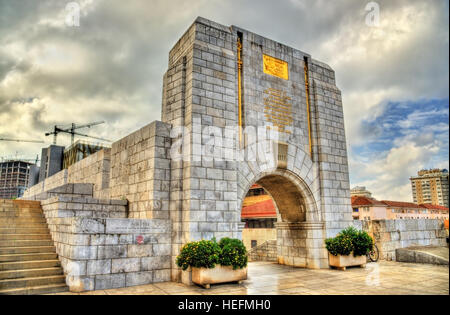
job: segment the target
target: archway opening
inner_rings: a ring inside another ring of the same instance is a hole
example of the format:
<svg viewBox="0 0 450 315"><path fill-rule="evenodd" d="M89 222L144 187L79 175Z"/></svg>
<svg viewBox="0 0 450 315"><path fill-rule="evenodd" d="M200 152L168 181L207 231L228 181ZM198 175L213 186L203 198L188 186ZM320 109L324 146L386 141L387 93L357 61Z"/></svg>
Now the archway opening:
<svg viewBox="0 0 450 315"><path fill-rule="evenodd" d="M319 268L327 267L326 253L324 249L323 238L323 225L313 219L319 217L308 197L308 192L303 191L301 185L290 178L281 174L269 174L258 179L249 189L242 203L241 219L245 226L242 233L242 238L249 252L250 261L266 261L298 267Z"/></svg>

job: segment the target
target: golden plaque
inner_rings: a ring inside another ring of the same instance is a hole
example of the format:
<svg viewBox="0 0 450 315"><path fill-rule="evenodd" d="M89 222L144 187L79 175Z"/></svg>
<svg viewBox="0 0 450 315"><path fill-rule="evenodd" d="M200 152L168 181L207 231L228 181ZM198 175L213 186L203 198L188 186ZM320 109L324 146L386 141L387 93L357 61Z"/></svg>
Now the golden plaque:
<svg viewBox="0 0 450 315"><path fill-rule="evenodd" d="M263 54L263 68L264 73L281 78L285 80L289 80L289 78L288 63L282 60Z"/></svg>

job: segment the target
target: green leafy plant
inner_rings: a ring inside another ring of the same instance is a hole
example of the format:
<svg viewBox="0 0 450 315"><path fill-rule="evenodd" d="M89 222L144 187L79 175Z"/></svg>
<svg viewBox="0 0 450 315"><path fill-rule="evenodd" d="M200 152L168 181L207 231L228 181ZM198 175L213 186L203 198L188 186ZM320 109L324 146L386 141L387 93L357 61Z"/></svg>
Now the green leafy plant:
<svg viewBox="0 0 450 315"><path fill-rule="evenodd" d="M188 269L189 267L204 268L214 268L219 262L219 257L221 250L215 239L210 241L204 240L185 244L176 260L177 265L184 270Z"/></svg>
<svg viewBox="0 0 450 315"><path fill-rule="evenodd" d="M342 235L339 235L334 238L327 239L325 242L327 250L333 255L335 256L340 255L348 255L352 252L353 248L352 241L350 237Z"/></svg>
<svg viewBox="0 0 450 315"><path fill-rule="evenodd" d="M373 248L374 243L372 238L367 232L363 231L357 231L357 233L353 236L354 256L364 256L368 254Z"/></svg>
<svg viewBox="0 0 450 315"><path fill-rule="evenodd" d="M221 252L219 256L220 264L223 266L232 266L234 270L239 269L246 268L248 260L247 251L245 246L242 241L237 239L223 238L219 243L219 247L221 248Z"/></svg>
<svg viewBox="0 0 450 315"><path fill-rule="evenodd" d="M349 255L353 252L353 256L363 256L373 249L373 240L367 232L363 231L359 231L353 227L350 227L340 232L335 238L330 238L324 241L327 249L331 254L335 256L340 255Z"/></svg>
<svg viewBox="0 0 450 315"><path fill-rule="evenodd" d="M186 271L189 267L204 268L213 268L219 264L225 266L231 266L235 269L241 269L247 266L248 258L246 249L242 241L235 239L224 238L218 244L214 238L211 241L205 240L185 244L182 249L176 260L177 265Z"/></svg>

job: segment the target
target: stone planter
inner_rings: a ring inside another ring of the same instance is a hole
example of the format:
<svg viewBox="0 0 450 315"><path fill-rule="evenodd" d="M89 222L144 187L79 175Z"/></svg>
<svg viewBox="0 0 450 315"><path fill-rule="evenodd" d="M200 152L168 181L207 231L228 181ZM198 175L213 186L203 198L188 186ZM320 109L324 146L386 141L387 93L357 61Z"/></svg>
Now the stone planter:
<svg viewBox="0 0 450 315"><path fill-rule="evenodd" d="M202 268L192 268L192 282L196 284L201 285L209 290L210 284L216 284L221 283L236 282L241 283L242 281L247 279L247 268L240 269L234 270L232 266L225 266L217 265L214 269Z"/></svg>
<svg viewBox="0 0 450 315"><path fill-rule="evenodd" d="M341 255L335 256L329 253L329 265L333 267L335 267L340 270L346 270L346 267L357 266L361 266L359 267L364 268L366 266L367 260L366 256L360 256L354 257L352 252L350 255L345 256Z"/></svg>

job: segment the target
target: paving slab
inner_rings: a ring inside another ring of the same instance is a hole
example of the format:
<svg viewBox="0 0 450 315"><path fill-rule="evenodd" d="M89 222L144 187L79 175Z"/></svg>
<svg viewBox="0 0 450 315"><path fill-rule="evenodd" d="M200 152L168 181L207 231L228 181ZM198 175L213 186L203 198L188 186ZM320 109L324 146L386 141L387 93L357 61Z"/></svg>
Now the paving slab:
<svg viewBox="0 0 450 315"><path fill-rule="evenodd" d="M94 291L83 293L89 295L449 295L449 269L445 266L383 261L367 264L366 268L349 268L345 271L334 270L330 269L320 270L303 269L284 266L269 262L253 262L249 263L248 279L241 284L234 284L212 285L210 289L206 289L196 286L190 286L179 283L167 282L120 289Z"/></svg>

